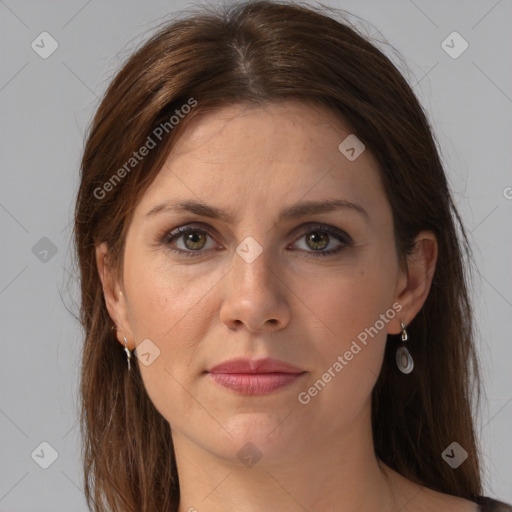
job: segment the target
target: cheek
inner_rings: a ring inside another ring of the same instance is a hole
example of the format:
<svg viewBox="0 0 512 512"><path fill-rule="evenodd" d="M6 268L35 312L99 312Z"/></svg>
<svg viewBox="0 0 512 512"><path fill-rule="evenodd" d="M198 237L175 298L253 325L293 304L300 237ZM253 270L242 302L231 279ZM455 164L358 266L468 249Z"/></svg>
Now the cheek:
<svg viewBox="0 0 512 512"><path fill-rule="evenodd" d="M302 283L301 294L309 289L307 304L310 308L315 328L310 332L309 339L315 344L314 351L318 362L317 369L311 376L304 391L311 390L312 401L316 401L316 407L323 403L332 406L342 406L355 414L369 396L378 376L382 363L386 341L388 324L396 315L396 311L392 308L393 278L393 258L387 259L383 253L382 258L372 257L365 258L360 264L330 272L330 279L318 279Z"/></svg>
<svg viewBox="0 0 512 512"><path fill-rule="evenodd" d="M317 273L306 277L302 276L300 281L294 284L294 289L304 305L302 309L322 334L321 339L323 346L330 346L334 351L350 345L351 340L356 339L358 335L375 324L379 319L390 307L392 302L394 287L392 267L392 262L380 262L369 254L364 258L350 266L329 269L321 275ZM385 340L385 333L387 329L383 329L382 336Z"/></svg>
<svg viewBox="0 0 512 512"><path fill-rule="evenodd" d="M358 281L352 288L349 282L343 281L335 288L329 291L330 300L324 297L322 306L318 310L317 315L322 318L324 326L322 336L317 335L311 338L315 341L322 367L326 372L341 355L344 360L343 365L343 372L347 377L351 375L357 380L366 372L378 374L386 341L388 322L394 317L394 310L389 311L389 307L383 297L375 293L375 283Z"/></svg>
<svg viewBox="0 0 512 512"><path fill-rule="evenodd" d="M185 332L193 325L199 326L192 320L199 316L208 291L215 282L215 275L200 275L192 268L180 267L165 260L165 254L157 257L138 257L126 265L126 285L128 300L128 313L132 330L137 341L154 337L162 342L169 339L189 340L195 337L195 332Z"/></svg>
<svg viewBox="0 0 512 512"><path fill-rule="evenodd" d="M138 255L127 262L125 276L129 320L136 345L149 338L156 348L149 345L157 356L149 366L145 366L141 360L137 361L146 388L157 408L163 400L163 406L168 407L168 396L174 396L176 403L180 403L179 396L183 402L187 404L187 396L181 385L193 390L195 376L192 370L197 368L197 357L202 342L207 338L212 318L212 289L222 276L222 272L213 269L209 272L198 272L199 266L181 267L166 260L164 256L143 258Z"/></svg>
<svg viewBox="0 0 512 512"><path fill-rule="evenodd" d="M144 261L139 256L126 264L125 281L129 322L137 346L145 340L151 340L150 350L155 356L148 365L144 364L142 357L137 362L145 388L153 404L163 417L169 421L173 418L185 416L190 405L190 393L194 394L194 376L190 374L191 363L197 355L197 350L204 335L204 305L205 295L212 285L209 281L187 278L176 265L172 268L160 259L153 261L149 257ZM142 356L142 349L137 349L137 354Z"/></svg>

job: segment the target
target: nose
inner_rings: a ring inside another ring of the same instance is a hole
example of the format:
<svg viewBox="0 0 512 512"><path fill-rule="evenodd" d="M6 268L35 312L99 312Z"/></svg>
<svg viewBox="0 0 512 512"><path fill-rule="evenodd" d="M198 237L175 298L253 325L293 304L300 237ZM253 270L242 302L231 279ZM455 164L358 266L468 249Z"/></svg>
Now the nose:
<svg viewBox="0 0 512 512"><path fill-rule="evenodd" d="M285 328L289 323L291 314L288 299L290 292L284 281L283 273L279 272L278 263L269 250L265 250L252 262L245 261L238 253L234 253L232 266L224 281L223 300L220 312L220 319L229 329L238 330L243 328L252 333L262 332L269 333Z"/></svg>

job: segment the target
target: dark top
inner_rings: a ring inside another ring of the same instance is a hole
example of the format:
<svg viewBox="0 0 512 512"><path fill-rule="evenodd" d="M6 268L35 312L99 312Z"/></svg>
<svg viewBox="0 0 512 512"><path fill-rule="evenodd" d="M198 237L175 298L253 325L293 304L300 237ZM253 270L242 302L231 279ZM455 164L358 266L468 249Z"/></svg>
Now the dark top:
<svg viewBox="0 0 512 512"><path fill-rule="evenodd" d="M479 496L475 501L479 506L479 512L512 512L512 505L503 502L492 498L483 496Z"/></svg>

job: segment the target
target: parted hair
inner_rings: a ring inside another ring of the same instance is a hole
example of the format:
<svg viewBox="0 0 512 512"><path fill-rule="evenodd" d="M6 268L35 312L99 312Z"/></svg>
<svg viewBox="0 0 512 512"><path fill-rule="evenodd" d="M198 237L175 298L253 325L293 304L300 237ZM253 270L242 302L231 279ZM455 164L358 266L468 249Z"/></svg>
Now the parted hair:
<svg viewBox="0 0 512 512"><path fill-rule="evenodd" d="M326 106L362 141L378 162L380 175L392 210L395 239L401 265L406 269L406 257L414 247L415 236L422 230L431 230L438 240L438 259L430 291L424 305L408 327L408 346L415 360L414 372L404 376L393 362L399 336L388 335L382 369L372 393L372 424L375 453L383 462L412 481L444 493L472 500L481 493L480 459L474 424L480 393L479 367L474 344L475 330L469 290L471 250L441 162L440 150L427 116L406 79L389 57L357 29L344 11L286 1L251 1L225 5L204 4L176 15L135 50L112 79L88 129L80 170L80 183L75 206L74 242L80 279L80 321L85 334L80 380L82 451L85 491L89 508L97 512L177 512L180 497L179 482L170 427L147 395L137 364L127 371L125 354L115 336L105 302L95 257L95 247L105 241L108 247L108 265L121 276L125 238L136 205L156 175L188 121L200 112L213 111L232 104L261 105L289 100ZM148 139L152 132L192 97L198 105L100 200L96 190L108 181ZM440 455L454 440L468 452L468 458L454 471Z"/></svg>

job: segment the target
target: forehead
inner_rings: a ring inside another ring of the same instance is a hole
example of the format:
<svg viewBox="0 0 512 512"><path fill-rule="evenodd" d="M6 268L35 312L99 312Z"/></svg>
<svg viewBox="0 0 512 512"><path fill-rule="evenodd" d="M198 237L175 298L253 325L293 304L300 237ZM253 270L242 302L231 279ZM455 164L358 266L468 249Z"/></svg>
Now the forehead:
<svg viewBox="0 0 512 512"><path fill-rule="evenodd" d="M293 160L298 155L297 149L301 143L302 154L308 154L307 146L311 144L328 146L341 137L347 136L350 132L345 123L325 106L309 104L293 100L257 106L242 104L225 107L214 111L197 113L187 126L174 149L176 154L181 152L212 153L212 160L215 159L215 149L222 149L223 153L231 153L242 159L244 155L237 150L243 144L245 150L258 155L260 159L269 153L287 154ZM259 153L263 147L267 150L264 154Z"/></svg>
<svg viewBox="0 0 512 512"><path fill-rule="evenodd" d="M141 200L141 209L172 198L193 199L210 203L212 196L224 205L240 202L240 206L259 199L260 204L269 204L275 201L307 199L323 199L330 193L354 201L363 201L365 194L372 201L372 194L382 192L376 159L366 150L352 162L340 151L339 146L352 132L347 124L326 107L292 101L261 106L235 105L213 111L197 113L185 126L161 170Z"/></svg>

